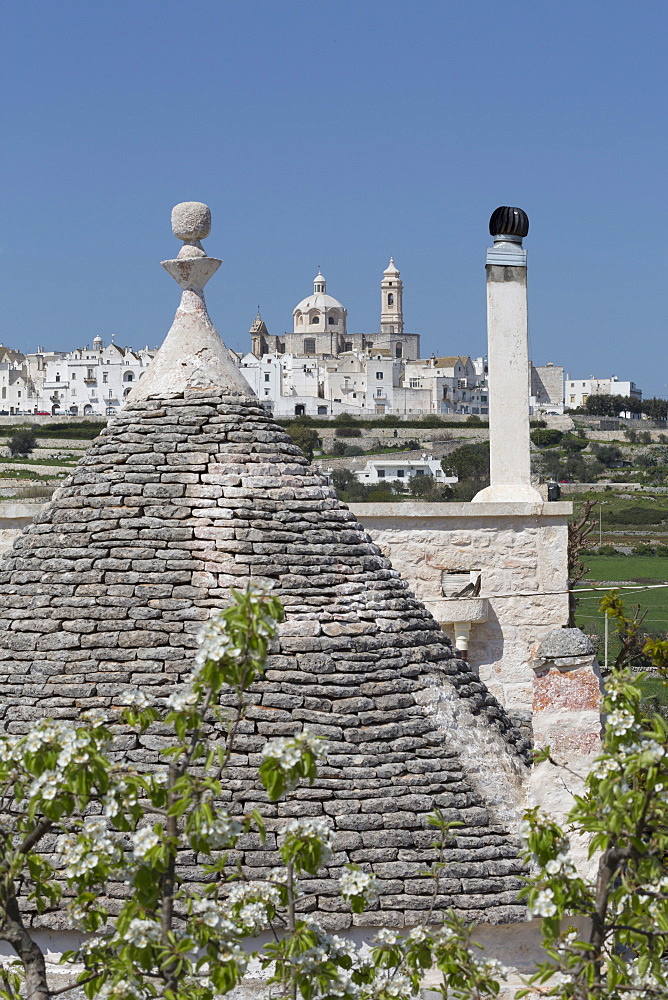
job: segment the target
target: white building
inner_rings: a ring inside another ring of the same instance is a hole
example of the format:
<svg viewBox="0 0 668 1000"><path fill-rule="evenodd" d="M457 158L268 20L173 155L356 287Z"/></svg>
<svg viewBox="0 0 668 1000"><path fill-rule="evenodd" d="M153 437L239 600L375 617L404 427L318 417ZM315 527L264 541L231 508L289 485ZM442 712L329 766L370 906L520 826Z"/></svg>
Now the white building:
<svg viewBox="0 0 668 1000"><path fill-rule="evenodd" d="M593 376L587 379L571 379L570 375L566 374L564 382L564 400L567 410L585 406L589 395L617 395L633 397L640 401L642 400L642 390L638 389L633 381L621 381L614 375L607 378L597 378Z"/></svg>
<svg viewBox="0 0 668 1000"><path fill-rule="evenodd" d="M364 468L353 471L359 481L367 485L374 484L380 481L400 481L407 482L414 477L433 476L440 484L453 484L458 482L457 477L447 476L443 471L439 460L423 454L420 459L411 459L403 458L393 459L380 457L368 460Z"/></svg>
<svg viewBox="0 0 668 1000"><path fill-rule="evenodd" d="M93 348L84 347L45 362L40 410L47 411L53 415L98 416L113 416L119 411L125 398L149 366L155 352L146 347L136 353L128 347L122 348L112 342L105 347L102 338L98 336L93 339Z"/></svg>
<svg viewBox="0 0 668 1000"><path fill-rule="evenodd" d="M0 366L0 415L26 414L37 412L38 398L35 388L28 375L26 365L16 367L13 362L1 361Z"/></svg>

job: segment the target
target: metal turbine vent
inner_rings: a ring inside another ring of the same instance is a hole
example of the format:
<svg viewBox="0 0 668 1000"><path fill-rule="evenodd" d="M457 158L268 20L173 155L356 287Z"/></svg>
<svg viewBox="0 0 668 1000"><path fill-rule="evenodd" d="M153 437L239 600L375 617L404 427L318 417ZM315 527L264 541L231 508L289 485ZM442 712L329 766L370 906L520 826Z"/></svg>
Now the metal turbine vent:
<svg viewBox="0 0 668 1000"><path fill-rule="evenodd" d="M502 206L496 209L491 216L489 226L489 231L492 236L502 235L509 235L523 238L528 234L529 228L529 220L527 215L521 208Z"/></svg>

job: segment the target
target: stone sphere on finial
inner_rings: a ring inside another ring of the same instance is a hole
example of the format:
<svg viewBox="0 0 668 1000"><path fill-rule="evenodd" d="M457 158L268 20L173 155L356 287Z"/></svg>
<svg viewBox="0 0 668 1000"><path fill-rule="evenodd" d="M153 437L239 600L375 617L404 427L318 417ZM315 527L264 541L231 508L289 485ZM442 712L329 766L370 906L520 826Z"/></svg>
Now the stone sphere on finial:
<svg viewBox="0 0 668 1000"><path fill-rule="evenodd" d="M528 235L529 227L529 220L527 215L521 208L503 206L496 209L490 218L489 231L491 236L505 235L519 237L520 239Z"/></svg>
<svg viewBox="0 0 668 1000"><path fill-rule="evenodd" d="M189 242L196 242L209 236L211 226L211 213L209 208L205 203L191 201L177 204L172 210L171 221L173 233L178 239Z"/></svg>

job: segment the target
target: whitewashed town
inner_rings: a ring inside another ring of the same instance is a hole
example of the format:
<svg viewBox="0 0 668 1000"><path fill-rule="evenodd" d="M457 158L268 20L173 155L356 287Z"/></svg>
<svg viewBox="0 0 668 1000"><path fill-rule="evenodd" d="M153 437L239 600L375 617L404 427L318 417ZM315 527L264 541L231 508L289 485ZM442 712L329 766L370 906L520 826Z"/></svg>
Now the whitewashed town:
<svg viewBox="0 0 668 1000"><path fill-rule="evenodd" d="M444 414L485 415L489 413L488 357L469 357L463 344L443 345L459 352L421 357L419 333L406 332L404 320L404 289L399 269L391 259L380 280L380 312L377 332L349 333L347 308L328 292L325 276L319 272L313 280L313 291L293 308L292 331L270 334L259 312L250 327L250 350L242 356L231 354L248 384L277 417L305 416L318 417L348 413L356 416ZM24 354L16 349L0 345L0 415L115 416L135 384L145 374L157 350L146 345L138 349L123 345L118 334L106 342L98 332L87 345L68 351L42 351ZM642 391L631 381L616 377L572 377L560 363L530 364L530 414L555 415L584 406L590 395L618 395L642 399Z"/></svg>

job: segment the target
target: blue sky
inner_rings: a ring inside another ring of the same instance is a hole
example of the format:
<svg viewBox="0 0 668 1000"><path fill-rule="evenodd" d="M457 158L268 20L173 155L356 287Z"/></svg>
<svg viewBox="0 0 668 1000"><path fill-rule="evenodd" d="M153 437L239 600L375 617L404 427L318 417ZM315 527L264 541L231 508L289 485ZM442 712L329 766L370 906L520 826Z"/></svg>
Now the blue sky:
<svg viewBox="0 0 668 1000"><path fill-rule="evenodd" d="M3 129L1 250L2 342L21 348L73 348L99 335L135 346L160 343L171 322L179 291L158 263L179 250L168 225L171 206L180 200L206 200L214 215L207 251L225 261L206 293L213 321L230 346L243 348L258 304L272 334L291 328L291 309L308 291L320 263L329 289L349 310L349 330L371 332L378 327L380 277L391 253L403 273L406 329L422 334L422 354L485 352L484 260L489 213L500 204L519 205L529 213L531 351L534 363L561 362L572 375L633 378L648 395L668 395L665 343L666 197L665 47L668 8L657 0L512 3L384 0L203 0L22 2L5 15L2 63Z"/></svg>

